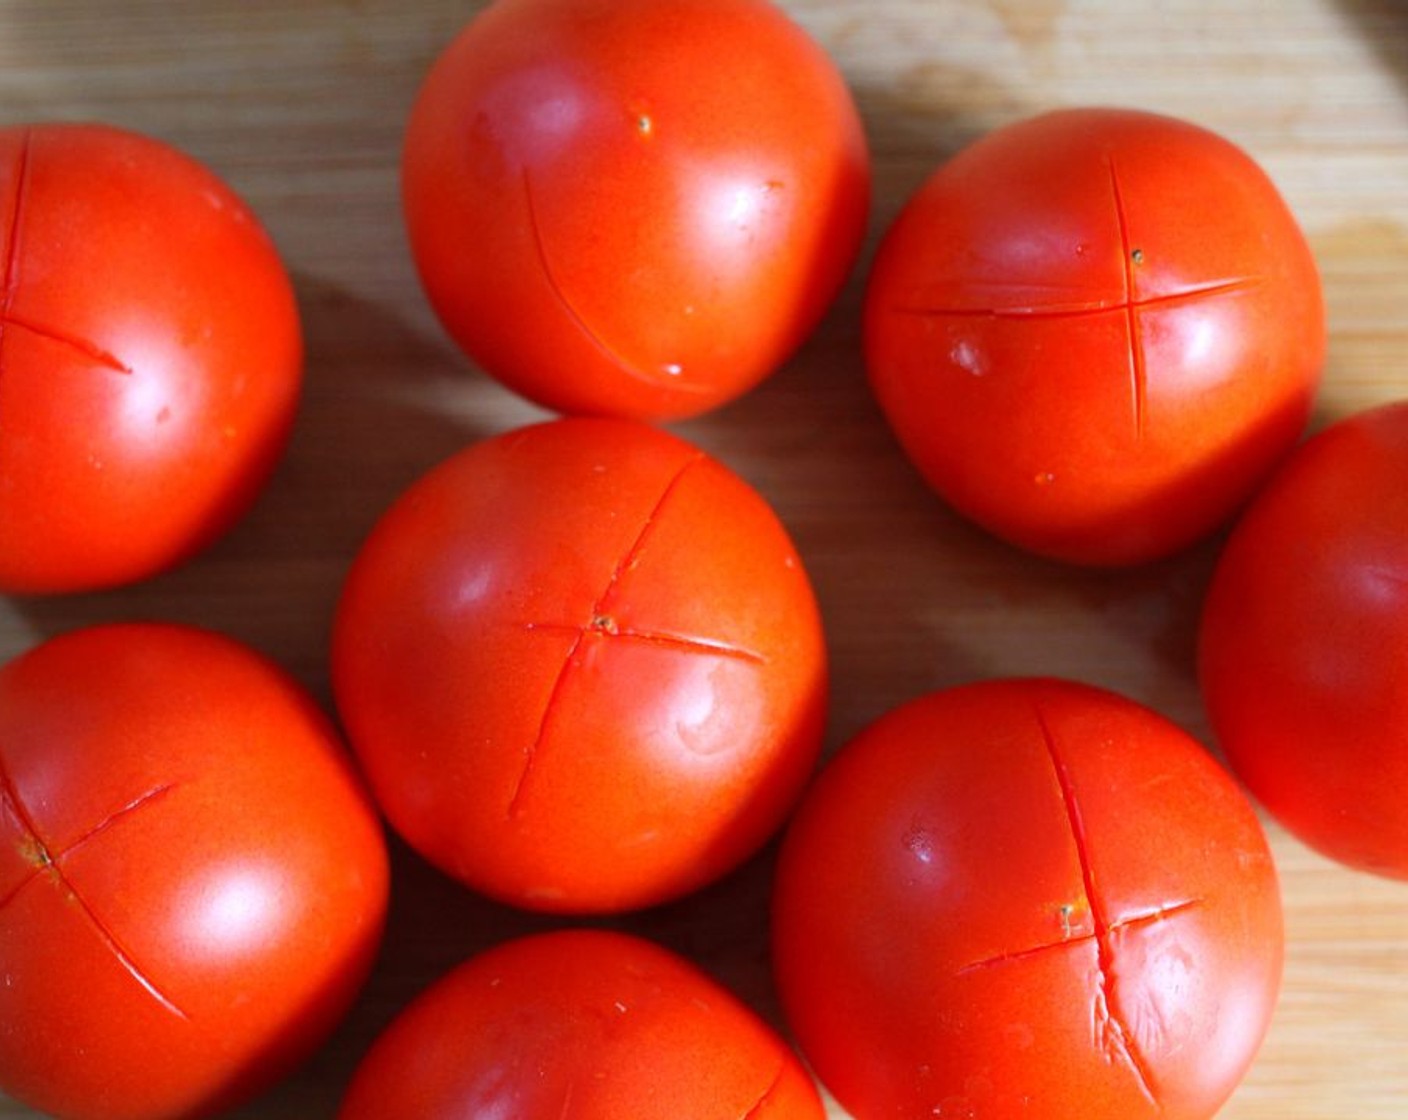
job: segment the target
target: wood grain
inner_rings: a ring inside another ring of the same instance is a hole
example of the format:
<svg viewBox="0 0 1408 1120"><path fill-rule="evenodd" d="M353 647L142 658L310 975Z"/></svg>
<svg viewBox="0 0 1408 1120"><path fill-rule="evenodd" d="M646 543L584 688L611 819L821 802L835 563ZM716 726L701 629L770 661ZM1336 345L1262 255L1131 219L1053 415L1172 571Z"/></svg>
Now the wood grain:
<svg viewBox="0 0 1408 1120"><path fill-rule="evenodd" d="M420 472L472 439L542 416L470 368L437 327L416 284L399 221L396 172L402 120L429 61L478 5L442 0L204 0L196 5L147 0L0 0L0 121L96 118L153 133L206 161L247 198L269 225L296 279L308 336L307 392L292 450L255 512L218 546L187 568L121 593L46 600L0 599L0 656L11 657L52 633L101 620L142 616L190 621L229 631L284 662L326 701L325 643L333 603L352 552L388 501ZM1272 173L1308 231L1323 270L1333 335L1318 423L1408 392L1408 5L1381 0L1171 0L1153 7L1114 0L792 0L785 6L831 50L853 84L873 143L878 187L869 245L935 164L987 129L1046 107L1105 103L1153 108L1201 122L1244 145ZM1190 663L1197 610L1218 542L1142 571L1092 575L1021 556L960 522L929 495L899 455L864 387L857 332L863 265L817 335L781 373L742 402L676 429L720 456L768 495L794 532L823 599L836 673L830 749L889 707L936 686L998 674L1058 673L1121 689L1207 737ZM1284 995L1273 1030L1250 1077L1223 1114L1229 1120L1386 1120L1403 1116L1408 1092L1408 888L1335 868L1271 828L1284 883L1290 941ZM398 848L394 908L385 955L354 1016L302 1074L237 1116L267 1120L330 1118L356 1057L409 996L473 950L547 922L493 906L452 885ZM765 920L770 861L769 852L724 883L678 905L618 922L691 954L776 1021L766 959ZM0 1101L6 1120L37 1114Z"/></svg>

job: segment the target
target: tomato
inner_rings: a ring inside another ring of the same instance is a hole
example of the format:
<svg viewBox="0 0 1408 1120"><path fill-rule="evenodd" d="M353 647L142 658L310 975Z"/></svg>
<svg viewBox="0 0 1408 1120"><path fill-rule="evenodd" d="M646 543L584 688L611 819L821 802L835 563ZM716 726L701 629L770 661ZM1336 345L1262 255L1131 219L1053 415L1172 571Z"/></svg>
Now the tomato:
<svg viewBox="0 0 1408 1120"><path fill-rule="evenodd" d="M289 678L252 651L211 633L164 625L128 624L92 628L53 638L0 670L0 1090L65 1120L162 1120L211 1115L263 1089L309 1054L349 1006L372 962L387 905L387 861L380 825L327 720Z"/></svg>
<svg viewBox="0 0 1408 1120"><path fill-rule="evenodd" d="M695 415L740 395L782 364L817 324L855 261L867 220L870 178L864 132L849 92L833 63L803 31L767 0L499 0L480 13L446 49L427 78L409 118L403 158L403 198L411 246L426 291L448 332L474 360L508 387L555 411L652 419Z"/></svg>
<svg viewBox="0 0 1408 1120"><path fill-rule="evenodd" d="M822 1103L799 1061L753 1011L685 960L641 938L603 931L568 930L511 940L472 959L424 992L378 1040L355 1074L338 1120L460 1120L464 1118L607 1120L823 1120Z"/></svg>
<svg viewBox="0 0 1408 1120"><path fill-rule="evenodd" d="M1236 527L1219 561L1205 604L1200 632L1199 671L1205 702L1220 746L1240 778L1282 824L1320 852L1357 868L1408 879L1408 810L1401 793L1408 781L1408 564L1408 403L1398 403L1342 420L1306 443L1264 489Z"/></svg>
<svg viewBox="0 0 1408 1120"><path fill-rule="evenodd" d="M1191 124L1142 112L1089 108L1049 113L993 132L937 171L909 203L882 242L865 298L865 337L871 384L903 448L933 488L959 512L1012 543L1054 558L1088 565L1125 565L1151 560L1189 545L1229 518L1292 447L1304 429L1323 363L1327 336L1316 264L1294 219L1263 170L1230 142Z"/></svg>
<svg viewBox="0 0 1408 1120"><path fill-rule="evenodd" d="M338 611L333 647L333 682L340 712L377 797L395 827L424 857L484 893L519 906L552 911L609 911L645 906L684 894L725 873L761 845L793 803L819 754L826 696L825 649L817 605L795 547L766 501L720 463L674 436L635 422L579 418L536 425L487 440L453 457L413 486L380 521L352 568Z"/></svg>
<svg viewBox="0 0 1408 1120"><path fill-rule="evenodd" d="M188 558L229 528L253 501L286 444L301 378L301 331L292 289L274 247L245 205L206 168L156 140L106 126L46 124L0 129L0 589L15 592L65 592L113 586L144 578Z"/></svg>
<svg viewBox="0 0 1408 1120"><path fill-rule="evenodd" d="M930 694L881 718L838 754L806 797L783 844L774 897L774 955L783 1007L804 1053L823 1082L856 1117L959 1117L1106 1120L1207 1120L1229 1096L1259 1047L1279 989L1283 936L1276 872L1255 814L1239 788L1197 743L1157 714L1108 692L1058 680L1002 680Z"/></svg>

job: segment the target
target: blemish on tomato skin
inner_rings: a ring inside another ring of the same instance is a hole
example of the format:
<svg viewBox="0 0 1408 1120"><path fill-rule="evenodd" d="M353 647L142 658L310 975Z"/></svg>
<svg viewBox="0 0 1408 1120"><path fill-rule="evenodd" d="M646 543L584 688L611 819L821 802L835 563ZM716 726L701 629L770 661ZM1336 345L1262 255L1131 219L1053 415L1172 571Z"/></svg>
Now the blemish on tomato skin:
<svg viewBox="0 0 1408 1120"><path fill-rule="evenodd" d="M649 140L655 132L655 121L645 98L636 98L624 105L624 115L630 126L641 140Z"/></svg>
<svg viewBox="0 0 1408 1120"><path fill-rule="evenodd" d="M952 349L950 353L950 359L958 367L974 377L983 377L988 373L988 369L983 352L966 339L958 342Z"/></svg>
<svg viewBox="0 0 1408 1120"><path fill-rule="evenodd" d="M46 847L34 836L30 834L22 837L18 843L18 850L21 858L25 863L37 868L48 868L53 861Z"/></svg>
<svg viewBox="0 0 1408 1120"><path fill-rule="evenodd" d="M921 824L916 823L906 830L901 840L903 846L915 860L926 865L931 865L935 862L937 845L934 837L930 831Z"/></svg>

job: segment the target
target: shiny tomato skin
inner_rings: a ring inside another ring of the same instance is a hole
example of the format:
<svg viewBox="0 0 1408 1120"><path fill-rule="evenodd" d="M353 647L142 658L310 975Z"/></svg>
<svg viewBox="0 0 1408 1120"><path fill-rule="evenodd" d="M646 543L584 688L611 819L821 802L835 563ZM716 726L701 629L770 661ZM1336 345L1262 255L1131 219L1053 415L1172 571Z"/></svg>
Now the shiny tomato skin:
<svg viewBox="0 0 1408 1120"><path fill-rule="evenodd" d="M470 1117L519 1120L823 1120L819 1095L795 1055L749 1008L686 960L642 938L619 933L569 929L506 942L466 962L423 993L381 1036L354 1075L338 1120L459 1120Z"/></svg>
<svg viewBox="0 0 1408 1120"><path fill-rule="evenodd" d="M1149 710L1103 690L1056 680L1003 680L933 693L884 716L839 752L804 799L784 842L776 882L773 941L777 980L788 1022L816 1074L856 1118L947 1116L1099 1120L1207 1120L1235 1088L1261 1042L1278 993L1284 936L1272 858L1251 806L1230 777L1186 734Z"/></svg>
<svg viewBox="0 0 1408 1120"><path fill-rule="evenodd" d="M794 545L764 498L720 463L679 438L637 422L578 418L530 426L482 442L451 458L410 488L380 521L352 568L338 609L333 644L333 687L350 740L390 821L416 849L447 872L500 901L547 911L598 912L646 906L688 893L742 862L778 827L809 775L820 749L827 691L826 652L817 604Z"/></svg>
<svg viewBox="0 0 1408 1120"><path fill-rule="evenodd" d="M0 1038L0 1090L64 1120L173 1120L214 1115L262 1090L306 1058L347 1009L373 961L387 900L388 870L380 823L328 721L295 683L253 651L208 632L155 624L123 624L86 629L52 639L0 669Z"/></svg>
<svg viewBox="0 0 1408 1120"><path fill-rule="evenodd" d="M275 248L246 205L208 169L157 140L103 125L44 124L0 129L0 589L25 593L67 592L115 586L150 576L192 556L229 528L247 510L275 466L291 430L301 378L302 340L295 296Z"/></svg>
<svg viewBox="0 0 1408 1120"><path fill-rule="evenodd" d="M1299 449L1244 513L1221 556L1205 603L1200 633L1199 674L1207 708L1218 743L1235 772L1278 821L1319 852L1356 868L1408 879L1408 812L1401 794L1408 780L1408 553L1408 404L1396 403L1360 413L1327 428Z"/></svg>
<svg viewBox="0 0 1408 1120"><path fill-rule="evenodd" d="M742 394L782 364L816 326L855 261L866 227L870 184L868 153L858 113L836 66L804 31L768 0L499 0L480 13L447 48L428 76L409 119L403 157L403 201L412 249L427 294L449 333L478 364L508 387L555 411L659 420L697 414Z"/></svg>
<svg viewBox="0 0 1408 1120"><path fill-rule="evenodd" d="M1291 449L1304 429L1325 358L1326 330L1318 270L1298 225L1266 174L1240 149L1209 131L1171 118L1130 110L1084 109L1049 113L994 131L939 169L912 199L885 237L869 282L864 311L870 382L902 446L931 486L959 512L1015 545L1064 561L1097 566L1127 565L1159 558L1191 544L1228 519Z"/></svg>

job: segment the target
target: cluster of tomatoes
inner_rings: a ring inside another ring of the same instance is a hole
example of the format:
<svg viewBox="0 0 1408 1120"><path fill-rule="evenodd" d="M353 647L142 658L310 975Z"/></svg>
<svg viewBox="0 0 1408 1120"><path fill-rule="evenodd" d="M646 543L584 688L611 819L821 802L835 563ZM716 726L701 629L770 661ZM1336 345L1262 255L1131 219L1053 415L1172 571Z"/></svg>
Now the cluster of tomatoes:
<svg viewBox="0 0 1408 1120"><path fill-rule="evenodd" d="M868 728L814 777L829 686L822 620L799 554L765 499L719 461L651 423L701 413L745 392L785 361L817 325L856 261L869 210L869 166L862 126L842 78L817 45L766 0L499 0L473 20L431 71L407 127L403 179L408 233L425 290L446 328L486 372L565 417L472 445L419 480L387 511L353 563L337 613L330 672L346 740L282 671L224 636L160 623L101 626L54 638L0 669L0 1090L69 1120L169 1120L214 1114L259 1092L311 1054L352 1003L375 955L386 911L389 867L377 813L439 869L503 903L564 915L609 915L682 897L738 867L790 819L776 874L772 956L785 1015L810 1067L855 1117L1210 1118L1250 1066L1277 1002L1283 938L1275 868L1250 801L1211 754L1163 717L1111 693L1060 679L987 681L917 699ZM1199 669L1225 758L1269 810L1310 843L1353 865L1408 878L1403 626L1408 577L1408 408L1352 418L1298 449L1325 356L1324 315L1314 260L1274 186L1238 148L1196 126L1143 113L1088 109L1043 115L985 137L935 172L885 237L866 291L866 360L877 399L914 464L953 507L1012 543L1074 564L1134 565L1188 546L1245 507L1207 598ZM295 411L302 354L297 307L276 251L245 204L197 163L155 141L100 125L0 130L0 589L55 594L146 579L196 554L245 512L280 456ZM824 1107L803 1063L754 1013L683 959L626 934L569 929L500 945L433 985L375 1043L346 1093L341 1118L817 1118Z"/></svg>

